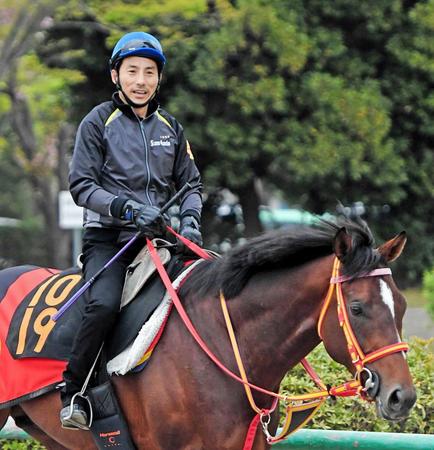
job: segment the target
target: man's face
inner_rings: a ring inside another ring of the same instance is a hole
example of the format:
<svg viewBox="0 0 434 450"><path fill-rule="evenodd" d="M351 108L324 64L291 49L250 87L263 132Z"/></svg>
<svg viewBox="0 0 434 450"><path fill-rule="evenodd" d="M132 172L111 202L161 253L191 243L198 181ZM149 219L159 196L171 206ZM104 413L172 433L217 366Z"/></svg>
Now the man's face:
<svg viewBox="0 0 434 450"><path fill-rule="evenodd" d="M151 59L137 56L131 56L122 60L119 70L120 83L125 94L134 102L138 104L143 104L153 95L158 85L159 77L158 70L156 62ZM116 83L118 75L116 70L112 70L111 73L112 81Z"/></svg>

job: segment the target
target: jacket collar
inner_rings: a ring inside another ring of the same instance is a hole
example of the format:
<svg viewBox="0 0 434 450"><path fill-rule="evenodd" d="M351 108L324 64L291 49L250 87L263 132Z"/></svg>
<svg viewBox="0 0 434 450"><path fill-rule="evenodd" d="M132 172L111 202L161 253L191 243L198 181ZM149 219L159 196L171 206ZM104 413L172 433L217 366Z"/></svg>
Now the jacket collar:
<svg viewBox="0 0 434 450"><path fill-rule="evenodd" d="M123 102L120 97L117 90L112 96L112 101L115 107L122 111L126 115L131 118L136 120L137 118L131 106ZM154 99L152 99L148 106L148 113L145 119L153 114L159 107L158 102Z"/></svg>

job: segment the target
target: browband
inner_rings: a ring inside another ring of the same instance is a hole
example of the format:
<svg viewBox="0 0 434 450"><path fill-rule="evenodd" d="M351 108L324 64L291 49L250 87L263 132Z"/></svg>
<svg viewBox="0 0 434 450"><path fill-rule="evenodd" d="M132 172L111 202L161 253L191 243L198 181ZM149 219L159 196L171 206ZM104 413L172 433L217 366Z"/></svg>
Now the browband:
<svg viewBox="0 0 434 450"><path fill-rule="evenodd" d="M331 277L330 282L332 284L340 283L352 280L356 278L361 278L375 276L391 275L392 273L391 269L389 268L379 268L362 275L356 277L352 276L348 276L342 275L335 277Z"/></svg>

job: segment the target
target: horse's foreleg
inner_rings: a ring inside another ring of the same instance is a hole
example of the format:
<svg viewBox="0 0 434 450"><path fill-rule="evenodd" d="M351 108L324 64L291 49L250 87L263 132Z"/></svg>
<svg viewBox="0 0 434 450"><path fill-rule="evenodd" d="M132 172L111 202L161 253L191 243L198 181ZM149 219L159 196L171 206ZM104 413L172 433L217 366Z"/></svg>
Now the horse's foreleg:
<svg viewBox="0 0 434 450"><path fill-rule="evenodd" d="M20 406L28 418L32 421L35 426L60 446L56 447L48 447L55 449L60 449L64 448L74 450L93 450L97 448L93 440L91 433L87 431L77 430L66 430L61 427L59 417L61 406L60 396L58 392L53 392L42 396L22 403Z"/></svg>
<svg viewBox="0 0 434 450"><path fill-rule="evenodd" d="M0 430L3 428L6 423L7 420L10 414L10 410L9 408L7 409L0 410Z"/></svg>

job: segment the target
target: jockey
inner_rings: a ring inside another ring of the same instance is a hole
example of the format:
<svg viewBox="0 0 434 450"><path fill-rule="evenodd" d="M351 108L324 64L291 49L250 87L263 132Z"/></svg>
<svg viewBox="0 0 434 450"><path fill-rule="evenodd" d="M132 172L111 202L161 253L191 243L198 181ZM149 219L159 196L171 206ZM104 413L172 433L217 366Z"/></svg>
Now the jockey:
<svg viewBox="0 0 434 450"><path fill-rule="evenodd" d="M65 385L61 392L63 407L60 413L61 424L66 428L88 429L88 419L80 392L107 333L113 326L119 310L125 271L145 243L145 237L151 238L164 235L165 221L159 210L173 194L188 182L192 187L180 200L180 234L197 244L202 245L200 226L202 204L200 175L182 127L176 119L160 107L156 100L166 59L159 41L153 35L143 32L132 32L123 36L116 44L109 62L112 81L117 88L111 100L98 105L85 116L78 129L69 176L70 191L75 202L84 208L83 261L84 278L86 282L116 254L138 229L143 236L94 281L87 296L84 315L74 341L69 362L63 376Z"/></svg>

